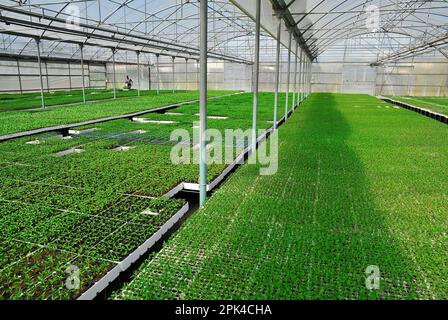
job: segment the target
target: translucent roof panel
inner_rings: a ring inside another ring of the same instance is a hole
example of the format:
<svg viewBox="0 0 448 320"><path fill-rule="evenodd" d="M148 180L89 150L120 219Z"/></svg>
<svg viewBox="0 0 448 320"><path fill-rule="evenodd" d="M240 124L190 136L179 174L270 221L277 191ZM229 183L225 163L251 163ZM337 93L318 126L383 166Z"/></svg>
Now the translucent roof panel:
<svg viewBox="0 0 448 320"><path fill-rule="evenodd" d="M85 44L85 59L110 60L113 48L119 51L115 58L132 62L136 60L135 50L147 55L147 61L157 55L197 59L199 54L199 0L75 0L71 1L49 0L0 0L2 46L0 52L36 56L36 44L32 37L41 39L41 54L51 57L79 57L79 44ZM312 57L322 60L341 60L347 58L347 52L355 59L376 63L405 58L424 53L436 54L442 58L448 58L448 5L447 1L358 0L261 0L277 8L287 9L293 23L298 29ZM248 0L209 0L209 53L211 58L247 63L251 63L253 59L254 37L254 21L237 7ZM347 51L347 46L353 50Z"/></svg>
<svg viewBox="0 0 448 320"><path fill-rule="evenodd" d="M342 59L347 52L340 50L335 50L334 46L342 48L341 44L347 41L353 43L354 39L358 39L357 48L359 57L375 62L379 60L396 58L407 53L408 56L413 54L420 53L424 50L436 50L445 57L447 53L446 48L448 41L448 2L442 1L362 0L309 0L307 1L292 1L289 10L301 32L314 57L323 56L330 59L328 49L333 48L332 58Z"/></svg>
<svg viewBox="0 0 448 320"><path fill-rule="evenodd" d="M69 45L82 43L97 48L98 52L90 54L102 59L110 59L112 48L173 56L191 58L197 58L199 51L199 0L96 0L70 1L48 0L26 0L16 1L0 0L0 8L3 17L7 17L9 23L0 22L0 30L5 34L14 35L2 37L4 42L3 51L17 52L32 51L33 45L29 43L34 41L28 37L38 37L44 40L60 42L56 50L45 53L56 55L73 55L73 48ZM220 58L243 62L251 62L252 58L248 52L240 50L241 44L248 41L244 38L253 34L254 22L228 1L209 1L209 49L212 57ZM108 48L104 54L102 48Z"/></svg>

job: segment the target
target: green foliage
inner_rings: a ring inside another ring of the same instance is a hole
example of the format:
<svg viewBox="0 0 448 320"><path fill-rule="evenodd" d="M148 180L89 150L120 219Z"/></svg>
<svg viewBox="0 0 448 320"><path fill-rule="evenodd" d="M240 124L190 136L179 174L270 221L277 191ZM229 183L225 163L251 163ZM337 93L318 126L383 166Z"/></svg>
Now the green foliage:
<svg viewBox="0 0 448 320"><path fill-rule="evenodd" d="M18 132L45 127L79 122L111 116L115 116L159 107L182 102L190 101L199 99L198 92L193 91L183 92L173 93L163 93L159 95L152 94L138 98L110 100L101 102L56 107L42 108L30 110L8 111L0 113L1 122L0 125L0 135ZM230 93L229 91L209 91L209 97L214 97Z"/></svg>
<svg viewBox="0 0 448 320"><path fill-rule="evenodd" d="M41 107L41 97L40 92L28 92L24 93L6 93L0 94L0 103L1 101L0 111L6 111L28 109L37 108ZM44 91L44 100L46 106L51 106L69 104L82 103L83 99L82 90L58 90L56 91ZM86 101L93 101L104 100L113 98L113 90L107 89L85 89ZM116 89L116 98L135 97L138 95L137 90L120 90ZM151 96L156 95L157 92L153 90L140 90L140 96ZM167 93L172 91L160 91L163 93Z"/></svg>
<svg viewBox="0 0 448 320"><path fill-rule="evenodd" d="M439 113L443 114L448 115L448 98L444 97L393 97L394 100L402 101L402 102L410 104L417 107L421 107Z"/></svg>
<svg viewBox="0 0 448 320"><path fill-rule="evenodd" d="M259 165L244 165L209 199L204 208L195 213L165 245L164 249L145 262L135 273L131 281L113 295L115 299L428 299L448 297L448 237L447 233L448 169L448 132L445 125L407 110L396 109L368 95L314 94L280 129L279 172L272 176L259 176ZM377 265L381 271L380 290L367 290L365 269L371 265Z"/></svg>
<svg viewBox="0 0 448 320"><path fill-rule="evenodd" d="M170 152L174 142L169 140L172 129L183 128L192 131L193 121L197 120L198 105L194 104L171 110L184 115L148 114L146 118L167 120L175 117L178 122L172 125L163 125L151 123L139 123L128 120L111 121L78 129L96 129L65 140L56 134L50 133L0 143L0 220L2 248L0 252L0 299L23 299L27 298L70 299L77 297L153 234L176 212L185 204L182 200L167 199L162 195L183 181L198 182L198 164L173 165L170 160ZM252 116L252 94L242 94L209 101L209 114L227 116L225 120L208 119L209 127L223 130L228 127L246 129L251 127ZM259 113L259 128L268 128L272 119L273 93L262 93ZM64 286L68 275L65 271L72 264L80 269L81 289L71 291ZM226 165L209 165L209 181L220 174ZM86 151L63 156L56 153L75 147ZM132 146L128 151L113 151L116 146ZM143 214L148 209L155 214ZM26 144L38 140L39 144ZM145 129L143 134L134 132ZM280 101L285 102L282 94Z"/></svg>

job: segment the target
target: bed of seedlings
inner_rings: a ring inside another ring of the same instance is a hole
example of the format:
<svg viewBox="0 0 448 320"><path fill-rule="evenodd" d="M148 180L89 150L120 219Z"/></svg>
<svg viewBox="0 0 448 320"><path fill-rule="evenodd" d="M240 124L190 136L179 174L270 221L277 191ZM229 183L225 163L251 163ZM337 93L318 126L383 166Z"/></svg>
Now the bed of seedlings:
<svg viewBox="0 0 448 320"><path fill-rule="evenodd" d="M124 119L76 129L68 138L54 133L43 134L7 141L0 143L0 225L2 229L0 256L0 299L27 299L31 298L66 299L76 298L139 246L184 205L184 201L163 197L165 193L183 181L198 182L198 164L172 165L170 158L171 149L176 142L170 140L171 130L181 128L193 131L193 121L197 119L198 104L180 107L165 114L148 115L144 118L166 120L176 117L176 122L171 124L143 123ZM221 130L237 125L244 129L251 127L252 94L243 94L209 101L209 114L227 117L222 119L210 119L208 125ZM262 94L259 119L261 129L271 127L273 94ZM221 173L227 164L209 165L209 181ZM80 280L79 288L72 288L71 284L76 271Z"/></svg>
<svg viewBox="0 0 448 320"><path fill-rule="evenodd" d="M432 111L446 115L448 115L448 97L391 97L393 99L407 103L417 107L428 109Z"/></svg>
<svg viewBox="0 0 448 320"><path fill-rule="evenodd" d="M116 116L183 102L197 100L199 96L197 91L182 91L174 93L162 93L159 95L150 95L128 99L120 99L91 103L86 105L82 104L67 106L40 108L29 110L7 111L1 112L0 135L18 132L45 127L72 123L112 116ZM208 97L215 97L233 93L228 91L208 91Z"/></svg>
<svg viewBox="0 0 448 320"><path fill-rule="evenodd" d="M0 94L0 111L5 111L29 109L37 108L41 107L41 97L40 92L28 92L24 93L6 93ZM82 90L77 89L75 90L44 91L45 105L47 106L51 106L68 104L81 103L83 100ZM93 101L109 99L113 99L113 90L107 89L85 89L86 101ZM137 90L124 90L116 89L116 98L129 97L135 97L138 95ZM140 96L153 96L157 94L157 91L153 90L140 90ZM159 93L170 93L173 91L166 91L166 90Z"/></svg>
<svg viewBox="0 0 448 320"><path fill-rule="evenodd" d="M171 239L166 242L162 250L150 258L135 271L131 280L111 296L115 299L423 299L448 299L448 208L448 132L444 124L363 95L313 94L279 131L279 171L273 176L259 176L259 165L242 165L208 201L204 208L193 214ZM379 270L379 282L372 281L372 274L365 272L373 267Z"/></svg>

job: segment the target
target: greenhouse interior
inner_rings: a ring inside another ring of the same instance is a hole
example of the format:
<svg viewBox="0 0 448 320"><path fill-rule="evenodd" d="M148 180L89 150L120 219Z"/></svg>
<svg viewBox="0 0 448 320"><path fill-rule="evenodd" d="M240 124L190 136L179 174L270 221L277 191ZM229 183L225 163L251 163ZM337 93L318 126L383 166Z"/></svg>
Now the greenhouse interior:
<svg viewBox="0 0 448 320"><path fill-rule="evenodd" d="M448 1L357 0L0 0L0 242L0 300L238 300L242 301L311 300L448 300L448 23ZM245 312L272 312L268 305Z"/></svg>

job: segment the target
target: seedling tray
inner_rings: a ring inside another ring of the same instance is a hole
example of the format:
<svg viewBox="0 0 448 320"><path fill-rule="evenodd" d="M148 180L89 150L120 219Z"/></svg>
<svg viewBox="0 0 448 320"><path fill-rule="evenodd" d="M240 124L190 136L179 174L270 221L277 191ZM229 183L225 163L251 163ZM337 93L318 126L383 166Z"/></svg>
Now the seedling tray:
<svg viewBox="0 0 448 320"><path fill-rule="evenodd" d="M78 300L92 300L108 286L113 281L118 278L120 274L128 269L143 255L150 250L159 239L171 229L173 225L179 221L188 211L189 207L188 202L174 215L155 233L133 252L119 263L103 277L92 286L79 297Z"/></svg>
<svg viewBox="0 0 448 320"><path fill-rule="evenodd" d="M443 123L448 124L448 116L423 108L414 106L410 104L384 97L380 97L383 101L391 103L407 109L421 114Z"/></svg>

